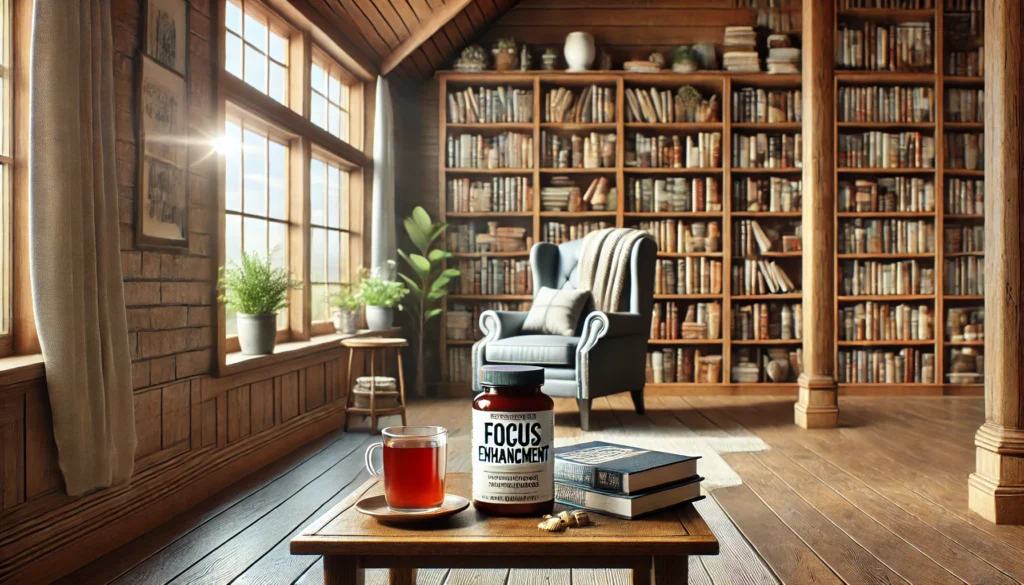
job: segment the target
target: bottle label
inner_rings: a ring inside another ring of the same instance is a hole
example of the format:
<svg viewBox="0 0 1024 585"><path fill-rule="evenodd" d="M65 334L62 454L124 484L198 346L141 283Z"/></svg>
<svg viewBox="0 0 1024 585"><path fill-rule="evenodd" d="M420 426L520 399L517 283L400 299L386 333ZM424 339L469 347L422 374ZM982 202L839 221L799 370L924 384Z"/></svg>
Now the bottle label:
<svg viewBox="0 0 1024 585"><path fill-rule="evenodd" d="M474 410L472 447L473 457L473 498L477 501L500 504L527 504L551 501L554 496L554 448L553 443L554 415L553 410L530 412L502 412Z"/></svg>

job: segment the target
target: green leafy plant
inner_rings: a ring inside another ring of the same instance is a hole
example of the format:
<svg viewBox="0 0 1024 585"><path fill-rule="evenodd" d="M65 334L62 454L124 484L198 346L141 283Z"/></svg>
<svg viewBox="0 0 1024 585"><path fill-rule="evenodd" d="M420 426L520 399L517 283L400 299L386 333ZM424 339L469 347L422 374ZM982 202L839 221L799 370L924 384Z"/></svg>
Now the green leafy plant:
<svg viewBox="0 0 1024 585"><path fill-rule="evenodd" d="M421 388L424 383L423 376L423 349L424 331L429 321L441 314L443 298L449 293L448 287L452 280L460 276L460 270L449 268L443 268L444 261L453 255L436 247L437 241L447 228L447 224L442 222L434 222L426 211L418 205L409 217L404 219L403 225L417 252L409 253L401 250L397 251L410 269L411 274L399 274L408 286L414 301L411 311L416 318L415 322L417 329L417 371L416 384Z"/></svg>
<svg viewBox="0 0 1024 585"><path fill-rule="evenodd" d="M403 307L400 302L410 291L401 282L388 280L377 276L369 276L361 281L359 287L358 298L364 305L388 308L397 307L400 311Z"/></svg>
<svg viewBox="0 0 1024 585"><path fill-rule="evenodd" d="M240 263L232 261L226 266L220 268L218 283L219 300L223 301L227 308L241 314L260 315L270 315L278 313L287 306L287 294L289 290L302 288L302 282L291 279L290 275L286 269L272 266L270 254L247 253L243 251Z"/></svg>
<svg viewBox="0 0 1024 585"><path fill-rule="evenodd" d="M359 309L363 306L363 302L360 296L357 286L351 285L343 285L341 291L333 294L328 298L329 306L345 311L355 311Z"/></svg>

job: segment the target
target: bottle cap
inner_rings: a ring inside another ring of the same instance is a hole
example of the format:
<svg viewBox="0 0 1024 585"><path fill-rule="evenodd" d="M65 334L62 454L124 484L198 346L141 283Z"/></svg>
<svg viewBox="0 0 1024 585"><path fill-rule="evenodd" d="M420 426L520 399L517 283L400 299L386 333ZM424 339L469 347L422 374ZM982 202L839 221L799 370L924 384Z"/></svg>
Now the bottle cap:
<svg viewBox="0 0 1024 585"><path fill-rule="evenodd" d="M543 386L545 377L543 368L534 366L510 365L488 365L482 367L482 384L486 386L502 387L519 386Z"/></svg>

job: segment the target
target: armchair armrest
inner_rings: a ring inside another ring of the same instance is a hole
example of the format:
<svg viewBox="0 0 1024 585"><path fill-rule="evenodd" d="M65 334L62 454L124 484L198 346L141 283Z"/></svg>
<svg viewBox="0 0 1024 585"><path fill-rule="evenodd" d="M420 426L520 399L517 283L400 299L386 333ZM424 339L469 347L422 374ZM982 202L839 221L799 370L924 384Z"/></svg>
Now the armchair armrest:
<svg viewBox="0 0 1024 585"><path fill-rule="evenodd" d="M590 348L600 339L607 337L612 338L627 337L639 335L646 335L650 328L650 322L637 313L626 313L618 312L608 313L600 311L593 311L585 317L580 346Z"/></svg>
<svg viewBox="0 0 1024 585"><path fill-rule="evenodd" d="M489 310L483 312L480 317L479 325L484 335L484 341L494 341L519 335L529 312L499 311Z"/></svg>

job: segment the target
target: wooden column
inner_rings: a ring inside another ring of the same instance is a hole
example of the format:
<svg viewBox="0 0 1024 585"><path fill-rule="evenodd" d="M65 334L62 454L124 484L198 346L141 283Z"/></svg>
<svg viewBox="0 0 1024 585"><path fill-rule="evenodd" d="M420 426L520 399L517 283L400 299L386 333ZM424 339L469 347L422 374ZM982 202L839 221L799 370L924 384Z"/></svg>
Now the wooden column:
<svg viewBox="0 0 1024 585"><path fill-rule="evenodd" d="M834 33L835 1L805 1L802 8L803 36L802 56L803 133L802 222L803 244L803 371L798 379L799 397L795 407L795 423L804 428L831 428L837 426L838 414L836 383L834 379L836 278L834 274L835 153L835 136Z"/></svg>
<svg viewBox="0 0 1024 585"><path fill-rule="evenodd" d="M996 524L1024 524L1024 281L1024 236L1024 148L1021 137L1024 132L1024 4L1019 0L986 0L985 5L985 228L985 336L986 360L985 391L986 419L976 435L976 472L968 478L970 509Z"/></svg>

